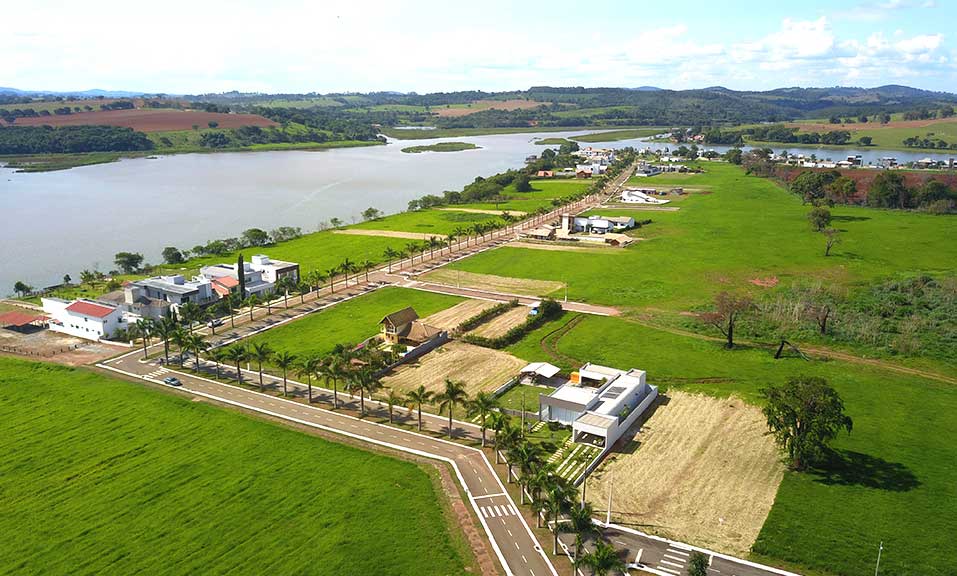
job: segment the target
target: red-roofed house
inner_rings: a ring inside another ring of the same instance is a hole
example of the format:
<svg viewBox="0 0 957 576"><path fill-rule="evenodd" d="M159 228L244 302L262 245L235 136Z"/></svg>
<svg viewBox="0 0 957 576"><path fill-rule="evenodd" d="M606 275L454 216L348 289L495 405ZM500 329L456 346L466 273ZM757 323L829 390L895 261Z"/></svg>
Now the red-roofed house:
<svg viewBox="0 0 957 576"><path fill-rule="evenodd" d="M221 298L238 291L239 283L238 279L230 276L220 276L212 279L212 288Z"/></svg>
<svg viewBox="0 0 957 576"><path fill-rule="evenodd" d="M55 331L90 340L98 340L111 337L117 329L126 328L128 323L121 309L107 304L83 299L69 301L57 298L42 298L43 310L49 317L49 329Z"/></svg>

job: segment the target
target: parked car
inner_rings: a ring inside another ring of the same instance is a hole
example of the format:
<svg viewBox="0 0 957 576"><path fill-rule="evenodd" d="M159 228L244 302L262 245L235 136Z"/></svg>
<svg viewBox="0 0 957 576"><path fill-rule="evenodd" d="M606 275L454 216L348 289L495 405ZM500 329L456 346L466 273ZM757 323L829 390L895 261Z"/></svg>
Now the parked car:
<svg viewBox="0 0 957 576"><path fill-rule="evenodd" d="M181 384L180 380L177 379L179 378L173 377L168 377L162 381L166 384L172 386L180 386Z"/></svg>
<svg viewBox="0 0 957 576"><path fill-rule="evenodd" d="M206 325L210 328L214 328L222 326L225 323L220 319L211 319Z"/></svg>

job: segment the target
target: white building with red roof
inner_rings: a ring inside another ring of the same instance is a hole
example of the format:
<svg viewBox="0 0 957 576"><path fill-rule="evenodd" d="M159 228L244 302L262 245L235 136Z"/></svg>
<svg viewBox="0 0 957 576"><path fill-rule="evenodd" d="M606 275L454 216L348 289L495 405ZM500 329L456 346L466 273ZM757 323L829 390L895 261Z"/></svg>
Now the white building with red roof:
<svg viewBox="0 0 957 576"><path fill-rule="evenodd" d="M81 338L92 340L98 340L112 336L119 329L124 329L128 327L130 321L120 308L103 303L84 299L80 299L71 301L58 298L41 298L44 312L49 318L49 329L58 332Z"/></svg>

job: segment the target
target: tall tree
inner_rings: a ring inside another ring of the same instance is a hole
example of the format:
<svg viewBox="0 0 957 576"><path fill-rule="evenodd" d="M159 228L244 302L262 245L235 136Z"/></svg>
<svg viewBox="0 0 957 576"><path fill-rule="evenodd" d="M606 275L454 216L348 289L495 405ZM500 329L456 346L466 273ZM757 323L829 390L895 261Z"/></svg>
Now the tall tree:
<svg viewBox="0 0 957 576"><path fill-rule="evenodd" d="M297 360L297 356L287 351L281 351L276 353L273 359L273 362L277 368L281 369L283 381L283 396L288 396L287 377L288 371L294 367Z"/></svg>
<svg viewBox="0 0 957 576"><path fill-rule="evenodd" d="M295 367L296 374L307 379L307 403L312 403L312 378L320 367L321 361L317 356L310 355L301 358Z"/></svg>
<svg viewBox="0 0 957 576"><path fill-rule="evenodd" d="M386 248L383 254L386 259L387 259L388 271L391 275L393 260L401 256L401 253L397 251L390 246Z"/></svg>
<svg viewBox="0 0 957 576"><path fill-rule="evenodd" d="M392 387L389 387L386 395L386 402L388 407L389 419L390 424L394 422L394 407L398 405L400 406L404 403L404 398L401 393L396 390Z"/></svg>
<svg viewBox="0 0 957 576"><path fill-rule="evenodd" d="M498 400L493 394L486 392L478 392L475 396L468 404L468 412L469 416L478 416L480 420L482 438L481 445L484 448L486 444L487 417L498 407Z"/></svg>
<svg viewBox="0 0 957 576"><path fill-rule="evenodd" d="M445 389L434 398L439 407L440 411L448 410L448 436L452 439L453 431L453 411L455 406L463 406L468 400L468 395L466 391L464 383L449 379L445 379Z"/></svg>
<svg viewBox="0 0 957 576"><path fill-rule="evenodd" d="M619 557L617 552L614 547L601 540L596 543L595 550L587 553L583 556L582 564L590 569L592 576L607 576L614 572L625 574L627 569L626 563Z"/></svg>
<svg viewBox="0 0 957 576"><path fill-rule="evenodd" d="M786 453L789 464L793 470L804 470L822 461L826 454L829 442L835 438L842 429L851 432L853 425L852 419L844 413L844 405L837 391L821 377L790 377L785 384L762 389L761 393L766 402L763 412L766 417L769 430L779 447Z"/></svg>
<svg viewBox="0 0 957 576"><path fill-rule="evenodd" d="M427 389L424 385L419 385L419 387L406 393L406 404L410 407L414 407L417 409L418 417L418 431L422 431L422 405L432 403L433 397L433 393Z"/></svg>
<svg viewBox="0 0 957 576"><path fill-rule="evenodd" d="M254 342L250 353L251 358L257 362L258 368L260 392L264 392L263 367L263 364L268 362L272 359L273 351L267 342Z"/></svg>
<svg viewBox="0 0 957 576"><path fill-rule="evenodd" d="M116 254L115 253L114 262L125 274L131 274L137 271L142 264L144 259L143 255L139 253L124 252L120 252Z"/></svg>
<svg viewBox="0 0 957 576"><path fill-rule="evenodd" d="M240 386L243 384L243 378L241 366L242 362L247 360L249 356L246 348L241 344L237 343L227 348L226 358L235 365L237 374L237 379Z"/></svg>
<svg viewBox="0 0 957 576"><path fill-rule="evenodd" d="M745 296L737 296L724 291L715 296L715 310L697 315L700 322L714 326L726 337L726 347L730 349L734 347L734 328L739 317L753 306L752 300Z"/></svg>

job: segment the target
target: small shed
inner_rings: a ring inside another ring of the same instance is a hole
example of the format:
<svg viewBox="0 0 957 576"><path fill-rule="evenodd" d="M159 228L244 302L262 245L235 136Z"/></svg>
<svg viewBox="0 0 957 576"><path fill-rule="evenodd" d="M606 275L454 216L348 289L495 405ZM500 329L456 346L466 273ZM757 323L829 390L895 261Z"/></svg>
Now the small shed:
<svg viewBox="0 0 957 576"><path fill-rule="evenodd" d="M42 328L48 321L48 317L41 314L33 314L25 312L13 311L0 314L0 328L11 329L15 331L22 332L28 331L32 328Z"/></svg>
<svg viewBox="0 0 957 576"><path fill-rule="evenodd" d="M529 364L521 370L521 374L524 380L529 380L537 383L541 383L550 379L557 375L561 370L557 367L545 362L537 362Z"/></svg>

